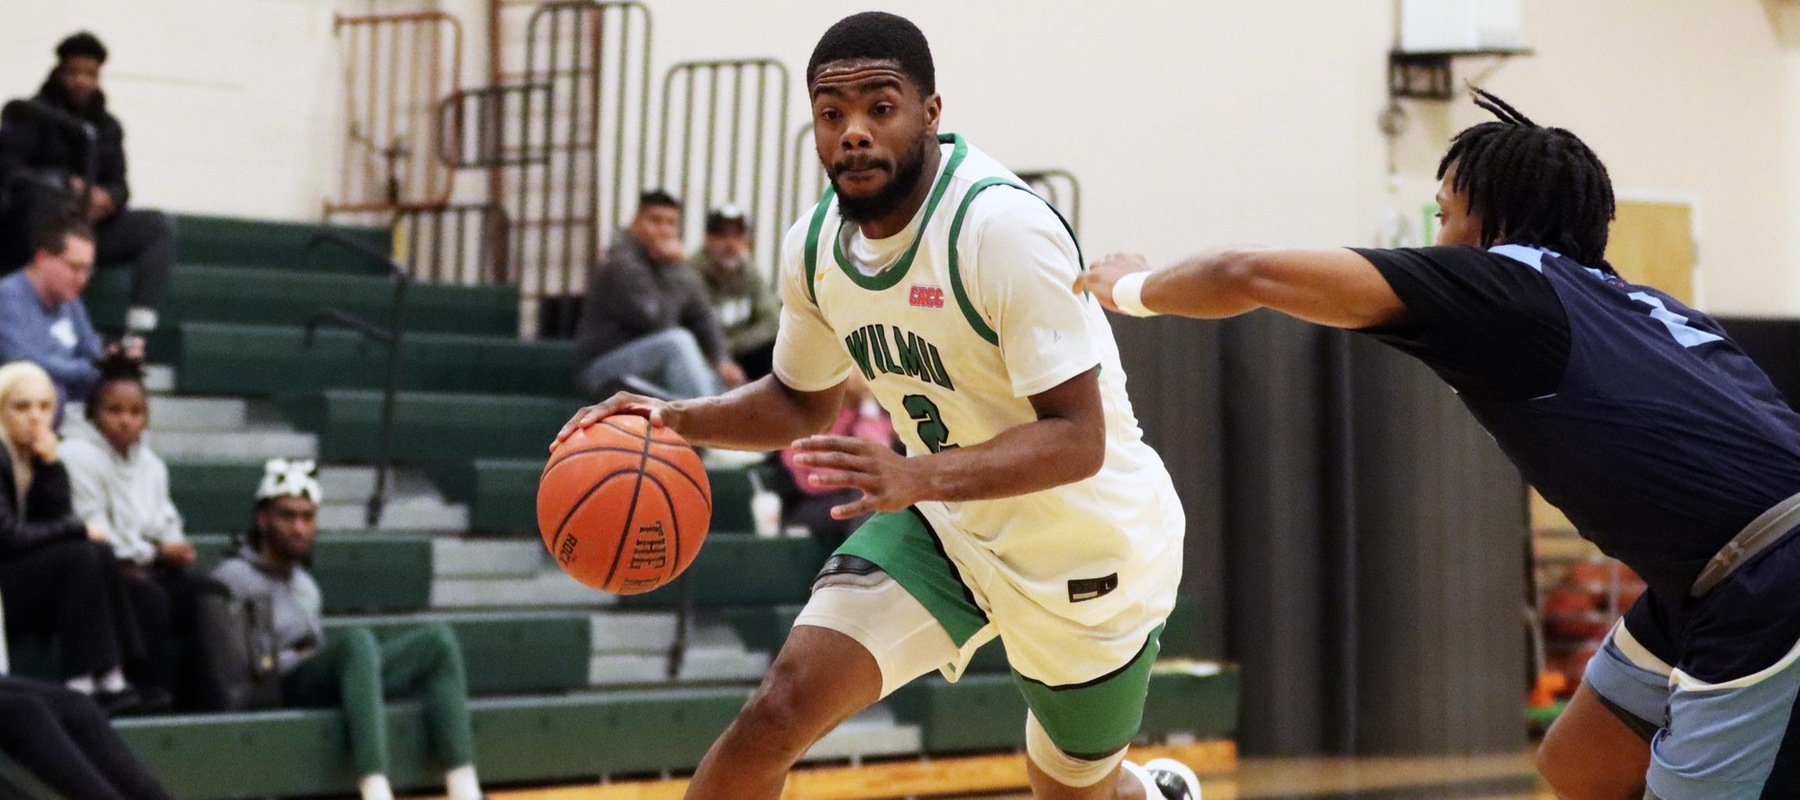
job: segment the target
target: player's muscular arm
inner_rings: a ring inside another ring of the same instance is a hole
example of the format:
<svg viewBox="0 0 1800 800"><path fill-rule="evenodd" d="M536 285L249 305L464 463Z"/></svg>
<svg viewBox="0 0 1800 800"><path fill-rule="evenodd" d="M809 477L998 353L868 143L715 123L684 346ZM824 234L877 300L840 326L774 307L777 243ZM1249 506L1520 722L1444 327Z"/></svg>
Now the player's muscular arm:
<svg viewBox="0 0 1800 800"><path fill-rule="evenodd" d="M559 432L551 448L576 431L614 414L633 414L649 418L653 424L667 426L695 445L747 450L771 450L785 447L796 439L827 430L837 414L844 394L841 384L822 391L804 392L787 386L771 375L718 396L671 402L621 392L601 403L580 409Z"/></svg>
<svg viewBox="0 0 1800 800"><path fill-rule="evenodd" d="M1154 313L1203 318L1229 318L1264 306L1316 324L1349 329L1363 328L1394 322L1405 313L1405 307L1378 270L1366 259L1349 249L1298 249L1228 248L1198 254L1151 273L1142 285L1141 302ZM1141 255L1110 255L1096 262L1077 285L1090 291L1109 309L1118 311L1114 290L1121 278L1152 269Z"/></svg>
<svg viewBox="0 0 1800 800"><path fill-rule="evenodd" d="M984 443L939 451L931 455L906 458L881 445L854 437L815 436L799 442L798 463L821 469L811 478L818 487L855 487L864 493L857 501L833 508L832 515L842 520L875 511L896 511L923 500L961 501L1001 498L1039 491L1085 479L1101 469L1105 450L1105 424L1096 369L1091 369L1051 389L1030 397L1038 420L1005 431Z"/></svg>

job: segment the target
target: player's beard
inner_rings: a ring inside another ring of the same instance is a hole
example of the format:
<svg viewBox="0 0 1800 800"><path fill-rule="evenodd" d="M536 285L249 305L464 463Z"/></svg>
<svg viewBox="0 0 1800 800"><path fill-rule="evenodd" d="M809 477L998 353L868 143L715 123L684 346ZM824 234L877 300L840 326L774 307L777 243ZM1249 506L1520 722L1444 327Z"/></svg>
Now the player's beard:
<svg viewBox="0 0 1800 800"><path fill-rule="evenodd" d="M891 180L872 196L859 198L848 196L838 187L836 174L831 175L832 186L837 192L839 214L847 222L859 224L880 220L900 208L907 200L924 177L923 173L928 147L936 144L935 137L921 135L912 149L896 166Z"/></svg>

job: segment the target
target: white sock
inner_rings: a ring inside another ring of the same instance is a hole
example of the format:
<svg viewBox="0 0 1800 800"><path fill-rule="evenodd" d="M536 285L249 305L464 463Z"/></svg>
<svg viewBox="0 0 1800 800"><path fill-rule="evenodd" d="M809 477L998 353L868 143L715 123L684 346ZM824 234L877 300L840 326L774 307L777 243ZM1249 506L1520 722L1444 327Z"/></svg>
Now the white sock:
<svg viewBox="0 0 1800 800"><path fill-rule="evenodd" d="M445 775L446 788L449 800L481 800L481 792L473 763L449 770Z"/></svg>
<svg viewBox="0 0 1800 800"><path fill-rule="evenodd" d="M381 774L371 774L360 779L359 786L362 800L394 800L393 791L386 776Z"/></svg>
<svg viewBox="0 0 1800 800"><path fill-rule="evenodd" d="M1160 789L1156 786L1152 778L1144 768L1126 759L1126 761L1121 762L1121 770L1137 778L1144 786L1146 800L1162 800L1163 796Z"/></svg>
<svg viewBox="0 0 1800 800"><path fill-rule="evenodd" d="M155 309L134 306L127 309L126 320L126 327L129 332L141 335L154 331L159 321L159 314Z"/></svg>
<svg viewBox="0 0 1800 800"><path fill-rule="evenodd" d="M94 679L90 676L82 676L80 677L68 679L64 684L70 689L76 692L86 695L91 695L95 693L96 689Z"/></svg>
<svg viewBox="0 0 1800 800"><path fill-rule="evenodd" d="M98 682L98 689L104 692L113 693L124 691L128 686L121 668L115 667L103 675Z"/></svg>

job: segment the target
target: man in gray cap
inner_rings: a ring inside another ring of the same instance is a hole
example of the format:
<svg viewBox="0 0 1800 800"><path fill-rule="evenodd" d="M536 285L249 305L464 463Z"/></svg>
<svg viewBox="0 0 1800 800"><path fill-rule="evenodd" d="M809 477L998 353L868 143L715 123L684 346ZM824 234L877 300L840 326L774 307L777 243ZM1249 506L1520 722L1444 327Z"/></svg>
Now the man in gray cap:
<svg viewBox="0 0 1800 800"><path fill-rule="evenodd" d="M688 263L701 278L726 337L731 355L742 369L747 380L755 380L770 373L773 349L780 312L779 302L769 284L750 261L752 242L750 224L743 210L735 205L725 205L711 211L706 217L703 246L689 258Z"/></svg>

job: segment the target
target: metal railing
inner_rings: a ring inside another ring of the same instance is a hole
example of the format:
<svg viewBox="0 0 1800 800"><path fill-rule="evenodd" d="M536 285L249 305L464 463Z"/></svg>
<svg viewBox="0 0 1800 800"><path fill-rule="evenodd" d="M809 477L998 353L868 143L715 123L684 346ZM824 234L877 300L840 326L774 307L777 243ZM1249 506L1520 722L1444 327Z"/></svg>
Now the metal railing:
<svg viewBox="0 0 1800 800"><path fill-rule="evenodd" d="M705 212L728 203L746 211L751 225L754 263L772 264L784 225L780 188L788 157L783 140L789 112L789 78L785 65L771 58L680 62L672 66L665 75L662 88L656 185L674 193L684 201L690 241L696 240Z"/></svg>
<svg viewBox="0 0 1800 800"><path fill-rule="evenodd" d="M523 64L500 85L526 87L517 91L516 137L499 130L500 158L489 162L491 188L510 220L510 253L522 291L527 298L573 293L584 288L586 268L594 261L603 233L617 227L635 207L635 192L627 192L645 173L648 124L650 15L643 3L554 0L535 7L525 25Z"/></svg>
<svg viewBox="0 0 1800 800"><path fill-rule="evenodd" d="M333 30L339 41L345 65L346 141L336 198L325 201L325 214L386 213L405 208L440 206L448 202L453 190L453 165L439 156L438 111L441 99L459 92L462 55L462 28L457 18L442 12L429 12L334 17Z"/></svg>
<svg viewBox="0 0 1800 800"><path fill-rule="evenodd" d="M1080 228L1080 184L1073 174L1064 169L1045 169L1047 170L1021 171L1016 173L1030 188L1063 213L1073 231L1079 236Z"/></svg>
<svg viewBox="0 0 1800 800"><path fill-rule="evenodd" d="M814 126L809 122L800 126L793 134L790 167L787 172L779 213L784 227L803 214L824 195L828 180L813 141ZM1053 168L1015 172L1018 177L1030 188L1062 213L1078 236L1080 231L1081 189L1078 179L1068 170Z"/></svg>
<svg viewBox="0 0 1800 800"><path fill-rule="evenodd" d="M814 125L809 122L799 127L793 136L790 160L791 169L786 177L783 194L784 202L779 212L784 224L790 224L811 207L823 196L828 184L827 176L819 159L813 137Z"/></svg>
<svg viewBox="0 0 1800 800"><path fill-rule="evenodd" d="M403 209L395 217L394 230L397 253L416 280L463 285L509 284L515 277L509 269L510 224L504 209L493 203L464 203L427 208Z"/></svg>
<svg viewBox="0 0 1800 800"><path fill-rule="evenodd" d="M405 265L381 251L332 230L321 230L308 241L303 254L303 266L310 269L320 248L330 245L381 263L394 282L394 292L387 328L381 327L341 309L323 308L317 310L306 320L302 343L303 349L311 349L318 326L329 324L355 331L387 348L381 408L374 450L375 488L366 506L366 523L371 529L379 526L386 498L391 461L395 408L403 365L404 335L407 296L412 277Z"/></svg>

